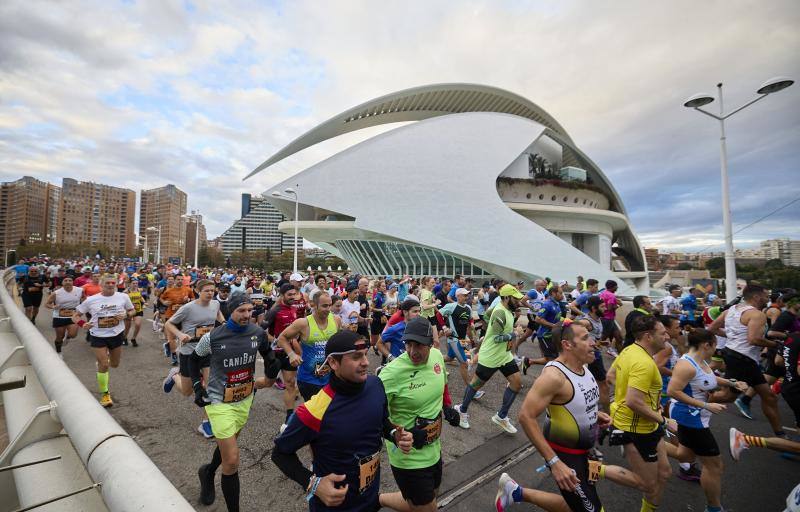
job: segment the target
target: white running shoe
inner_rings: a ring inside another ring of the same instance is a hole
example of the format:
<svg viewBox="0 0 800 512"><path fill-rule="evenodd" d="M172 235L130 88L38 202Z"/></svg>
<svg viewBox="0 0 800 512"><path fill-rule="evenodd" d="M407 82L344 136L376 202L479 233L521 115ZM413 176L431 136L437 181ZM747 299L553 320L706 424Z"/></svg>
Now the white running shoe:
<svg viewBox="0 0 800 512"><path fill-rule="evenodd" d="M740 455L745 449L749 449L749 446L746 441L743 433L732 427L729 432L729 448L731 457L736 461L740 461Z"/></svg>
<svg viewBox="0 0 800 512"><path fill-rule="evenodd" d="M503 472L498 482L498 491L496 495L495 503L497 512L505 512L509 507L515 503L512 495L515 490L519 488L519 484L515 481L506 473Z"/></svg>
<svg viewBox="0 0 800 512"><path fill-rule="evenodd" d="M469 418L469 414L461 411L461 404L457 404L454 408L460 415L459 427L465 429L470 429Z"/></svg>
<svg viewBox="0 0 800 512"><path fill-rule="evenodd" d="M500 418L498 414L492 416L491 420L502 428L508 433L513 434L517 433L517 429L513 425L508 417L504 418Z"/></svg>
<svg viewBox="0 0 800 512"><path fill-rule="evenodd" d="M476 392L473 398L475 400L477 400L481 398L485 395L485 391L481 390L480 390Z"/></svg>

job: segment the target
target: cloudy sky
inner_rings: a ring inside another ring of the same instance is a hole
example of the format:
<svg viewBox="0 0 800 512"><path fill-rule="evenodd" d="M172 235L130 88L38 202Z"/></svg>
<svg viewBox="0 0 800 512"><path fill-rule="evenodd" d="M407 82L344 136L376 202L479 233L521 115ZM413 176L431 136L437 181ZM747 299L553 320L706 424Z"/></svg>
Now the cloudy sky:
<svg viewBox="0 0 800 512"><path fill-rule="evenodd" d="M219 235L238 217L241 192L260 193L295 172L372 133L347 136L305 151L243 183L243 177L287 142L331 116L374 97L413 86L445 82L476 82L504 88L529 98L552 114L616 185L643 245L686 250L722 250L717 123L680 105L695 92L714 92L717 81L725 84L726 106L733 107L750 99L762 81L777 75L800 78L800 3L796 1L549 2L383 1L290 2L158 0L149 1L43 2L5 0L0 3L0 181L30 175L59 184L65 176L140 190L174 183L189 194L189 208L202 211L210 237ZM734 229L739 229L800 196L800 85L796 85L737 114L727 122ZM799 201L736 235L737 247L774 237L800 238Z"/></svg>

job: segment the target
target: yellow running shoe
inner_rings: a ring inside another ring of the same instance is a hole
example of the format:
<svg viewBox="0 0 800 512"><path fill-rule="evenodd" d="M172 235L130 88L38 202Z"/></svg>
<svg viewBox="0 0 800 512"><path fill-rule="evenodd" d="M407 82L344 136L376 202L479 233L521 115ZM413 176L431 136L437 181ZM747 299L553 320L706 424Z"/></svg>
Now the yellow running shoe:
<svg viewBox="0 0 800 512"><path fill-rule="evenodd" d="M101 396L100 403L102 406L108 408L113 406L113 402L109 393L106 392Z"/></svg>

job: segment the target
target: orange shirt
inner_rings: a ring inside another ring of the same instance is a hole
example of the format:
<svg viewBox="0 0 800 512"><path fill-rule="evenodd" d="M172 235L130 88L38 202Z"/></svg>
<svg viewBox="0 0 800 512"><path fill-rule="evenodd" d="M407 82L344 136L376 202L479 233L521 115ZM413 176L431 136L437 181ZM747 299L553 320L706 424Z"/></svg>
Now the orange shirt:
<svg viewBox="0 0 800 512"><path fill-rule="evenodd" d="M87 297L100 293L102 289L101 285L95 283L90 281L82 286L83 291L85 297Z"/></svg>
<svg viewBox="0 0 800 512"><path fill-rule="evenodd" d="M170 301L171 305L166 310L163 316L167 319L171 317L182 305L194 298L194 294L190 288L186 287L172 287L164 290L159 297L161 301Z"/></svg>

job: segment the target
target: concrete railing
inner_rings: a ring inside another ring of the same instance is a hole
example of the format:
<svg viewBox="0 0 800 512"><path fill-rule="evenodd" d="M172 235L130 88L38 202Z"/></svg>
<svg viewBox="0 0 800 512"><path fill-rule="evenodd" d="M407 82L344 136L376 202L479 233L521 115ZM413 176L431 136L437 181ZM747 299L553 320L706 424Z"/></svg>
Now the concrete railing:
<svg viewBox="0 0 800 512"><path fill-rule="evenodd" d="M108 511L190 511L194 510L123 428L116 422L57 355L52 346L26 317L9 292L14 286L14 272L6 269L0 289L0 387L9 444L0 455L0 512L8 510Z"/></svg>

